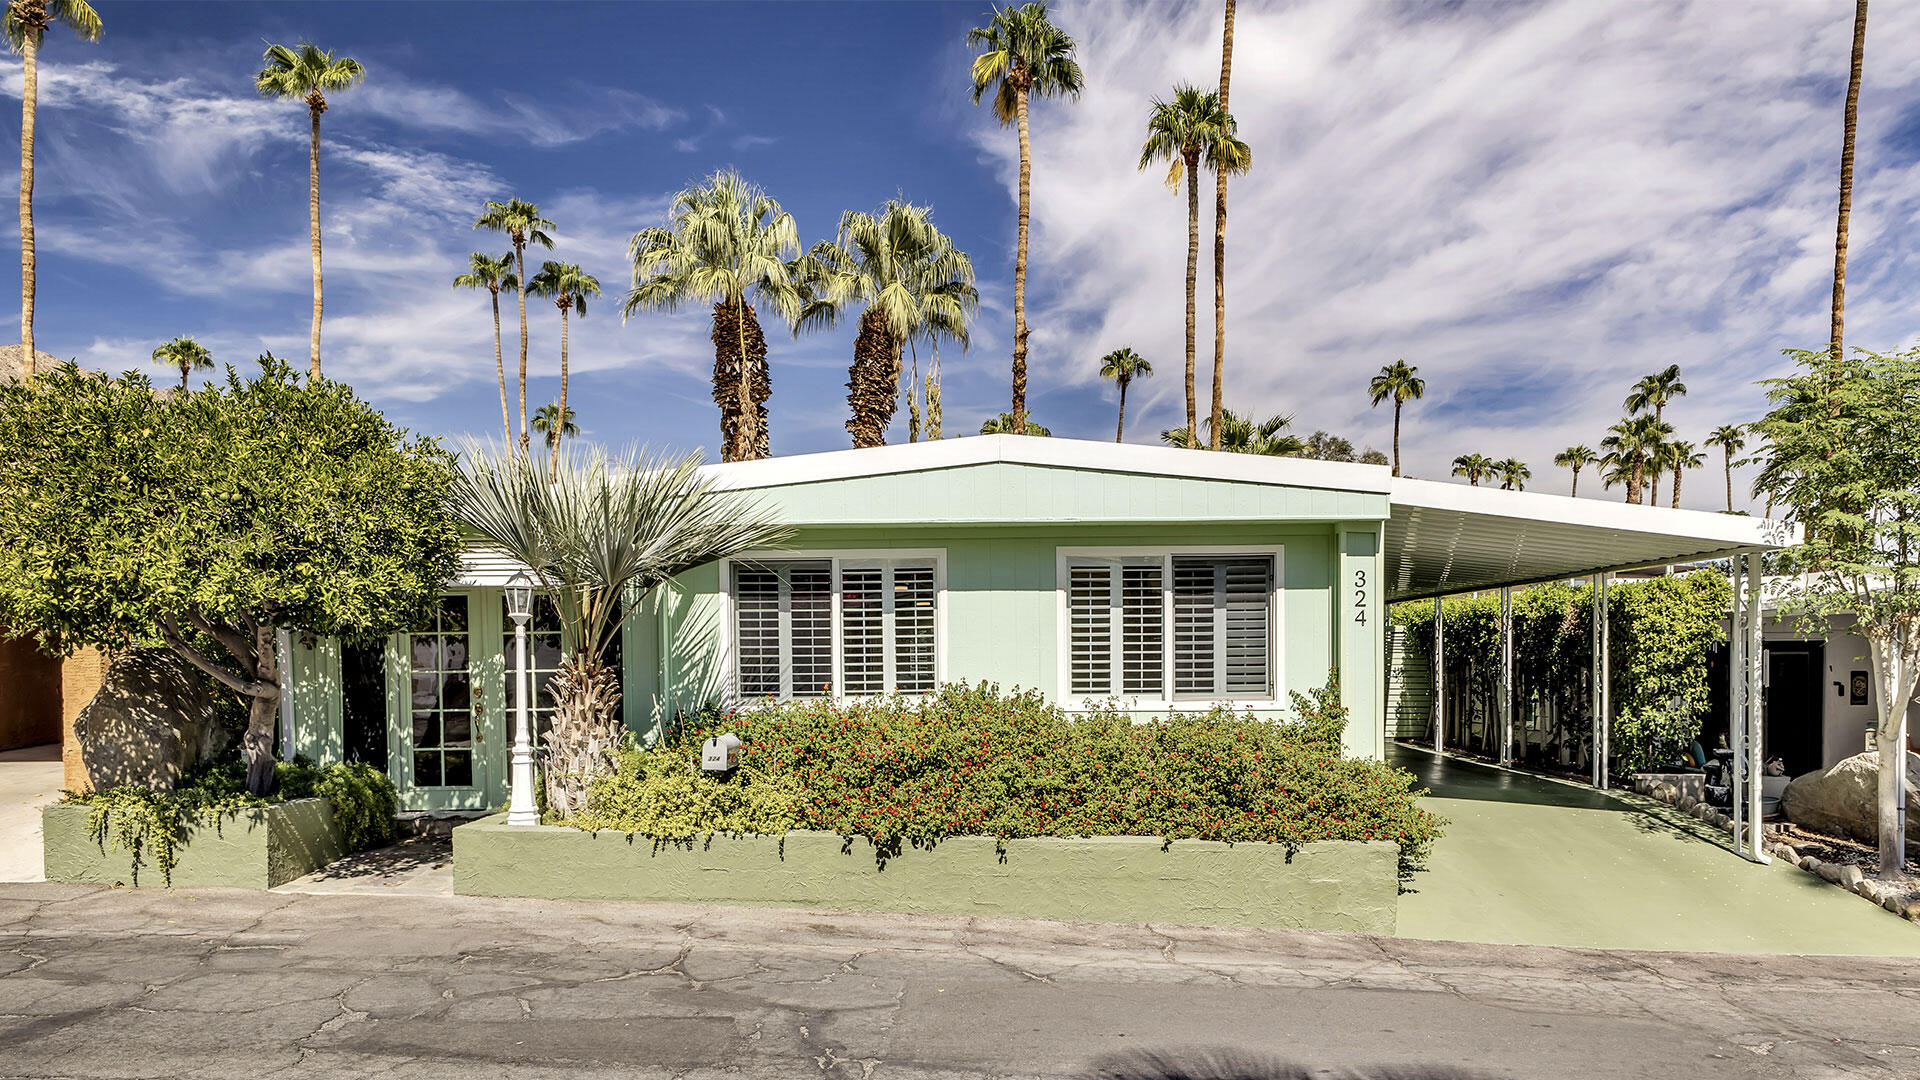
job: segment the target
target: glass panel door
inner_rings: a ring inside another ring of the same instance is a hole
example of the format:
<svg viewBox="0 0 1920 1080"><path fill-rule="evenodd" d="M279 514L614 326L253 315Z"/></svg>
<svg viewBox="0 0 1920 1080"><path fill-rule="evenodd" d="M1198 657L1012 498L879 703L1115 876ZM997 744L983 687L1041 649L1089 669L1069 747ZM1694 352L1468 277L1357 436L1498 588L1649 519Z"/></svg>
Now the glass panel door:
<svg viewBox="0 0 1920 1080"><path fill-rule="evenodd" d="M502 727L504 667L499 650L500 616L496 590L445 593L424 625L393 638L388 654L389 771L398 785L402 810L482 810L505 802L505 754L510 747L510 734Z"/></svg>

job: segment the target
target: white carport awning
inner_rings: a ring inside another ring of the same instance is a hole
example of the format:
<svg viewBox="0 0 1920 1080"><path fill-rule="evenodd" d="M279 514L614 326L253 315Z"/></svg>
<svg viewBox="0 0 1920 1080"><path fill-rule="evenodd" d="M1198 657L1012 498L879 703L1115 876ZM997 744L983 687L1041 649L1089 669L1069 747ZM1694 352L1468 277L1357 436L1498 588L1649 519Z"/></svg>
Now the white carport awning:
<svg viewBox="0 0 1920 1080"><path fill-rule="evenodd" d="M1584 576L1596 573L1691 562L1783 547L1798 542L1800 528L1770 519L1499 490L1437 481L1396 478L1392 483L1385 556L1389 600L1397 601Z"/></svg>

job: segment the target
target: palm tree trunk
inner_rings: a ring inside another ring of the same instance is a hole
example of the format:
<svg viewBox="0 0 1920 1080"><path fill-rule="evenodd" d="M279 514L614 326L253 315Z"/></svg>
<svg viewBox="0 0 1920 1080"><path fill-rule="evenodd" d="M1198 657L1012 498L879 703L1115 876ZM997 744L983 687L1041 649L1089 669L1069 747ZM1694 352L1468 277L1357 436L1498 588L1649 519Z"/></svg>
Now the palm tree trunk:
<svg viewBox="0 0 1920 1080"><path fill-rule="evenodd" d="M1845 103L1834 277L1831 305L1830 351L1836 361L1842 358L1844 321L1845 279L1855 156L1858 104L1862 73L1868 0L1857 0L1856 7L1849 79Z"/></svg>
<svg viewBox="0 0 1920 1080"><path fill-rule="evenodd" d="M311 259L313 282L313 302L310 338L310 376L317 378L321 375L320 345L323 310L322 247L320 219L319 183L321 106L310 106L311 127L310 144L310 175L309 194Z"/></svg>
<svg viewBox="0 0 1920 1080"><path fill-rule="evenodd" d="M562 305L561 378L557 430L555 437L551 440L550 463L550 478L557 478L558 454L560 439L564 437L568 415L567 399L568 395L568 354L570 319L570 305Z"/></svg>
<svg viewBox="0 0 1920 1080"><path fill-rule="evenodd" d="M1400 456L1400 428L1402 404L1396 396L1395 405L1393 435L1393 476L1397 477L1401 475ZM1230 9L1232 0L1228 0Z"/></svg>
<svg viewBox="0 0 1920 1080"><path fill-rule="evenodd" d="M1661 474L1658 468L1649 470L1649 487L1647 505L1658 505L1658 488Z"/></svg>
<svg viewBox="0 0 1920 1080"><path fill-rule="evenodd" d="M34 145L37 108L37 56L41 35L29 29L22 48L24 64L19 211L21 234L21 339L23 348L22 373L25 379L35 375L35 346L34 329L36 290L36 254L32 202L34 183Z"/></svg>
<svg viewBox="0 0 1920 1080"><path fill-rule="evenodd" d="M1190 447L1198 448L1197 400L1195 379L1197 258L1199 245L1198 215L1199 209L1197 182L1198 152L1185 153L1185 167L1187 171L1189 225L1186 267L1185 348L1185 381L1188 442Z"/></svg>
<svg viewBox="0 0 1920 1080"><path fill-rule="evenodd" d="M1731 477L1731 448L1725 452L1725 470L1727 513L1733 513L1733 501Z"/></svg>
<svg viewBox="0 0 1920 1080"><path fill-rule="evenodd" d="M1219 451L1221 440L1225 323L1224 266L1227 220L1228 171L1220 168L1217 172L1214 257L1215 329L1209 449ZM1225 114L1229 109L1229 90L1234 36L1235 0L1225 0L1222 61L1219 96L1221 110ZM1400 475L1396 434L1394 476Z"/></svg>
<svg viewBox="0 0 1920 1080"><path fill-rule="evenodd" d="M501 327L498 296L498 287L491 289L496 351L496 368L503 422L503 453L505 448L512 445L512 429L507 390L504 372Z"/></svg>
<svg viewBox="0 0 1920 1080"><path fill-rule="evenodd" d="M863 314L854 345L854 356L849 370L848 397L850 417L845 426L855 448L867 448L885 445L885 433L896 409L897 375L890 370L896 363L898 345L892 338L885 316L876 308L871 307Z"/></svg>
<svg viewBox="0 0 1920 1080"><path fill-rule="evenodd" d="M1572 470L1572 483L1570 493L1570 497L1577 497L1577 492L1578 478L1580 469L1578 465L1575 465Z"/></svg>
<svg viewBox="0 0 1920 1080"><path fill-rule="evenodd" d="M1672 508L1680 508L1680 501L1682 482L1682 467L1676 466L1673 476L1673 485L1671 503Z"/></svg>
<svg viewBox="0 0 1920 1080"><path fill-rule="evenodd" d="M1626 501L1630 504L1637 505L1641 503L1641 493L1645 475L1644 470L1644 460L1636 455L1628 480Z"/></svg>
<svg viewBox="0 0 1920 1080"><path fill-rule="evenodd" d="M739 445L736 460L747 460L753 457L753 448L756 441L755 432L757 417L751 395L752 374L749 361L744 300L743 296L734 299L736 319L737 352L739 363L739 396L740 418L736 428L736 435Z"/></svg>
<svg viewBox="0 0 1920 1080"><path fill-rule="evenodd" d="M1016 88L1016 108L1019 157L1016 260L1014 286L1014 335L1012 361L1012 392L1011 413L1014 432L1025 431L1027 372L1027 329L1025 303L1026 274L1028 254L1031 163L1029 129L1029 96L1026 86L1019 84Z"/></svg>
<svg viewBox="0 0 1920 1080"><path fill-rule="evenodd" d="M519 326L519 363L518 386L519 444L521 455L526 456L530 450L530 442L526 404L528 365L528 326L526 308L526 286L527 280L524 257L525 239L516 235L514 239L518 284Z"/></svg>
<svg viewBox="0 0 1920 1080"><path fill-rule="evenodd" d="M1118 381L1119 389L1119 409L1116 433L1116 443L1123 442L1124 431L1125 399L1129 380L1121 377Z"/></svg>
<svg viewBox="0 0 1920 1080"><path fill-rule="evenodd" d="M181 368L181 388L183 392L187 389L190 370L190 363L182 363Z"/></svg>

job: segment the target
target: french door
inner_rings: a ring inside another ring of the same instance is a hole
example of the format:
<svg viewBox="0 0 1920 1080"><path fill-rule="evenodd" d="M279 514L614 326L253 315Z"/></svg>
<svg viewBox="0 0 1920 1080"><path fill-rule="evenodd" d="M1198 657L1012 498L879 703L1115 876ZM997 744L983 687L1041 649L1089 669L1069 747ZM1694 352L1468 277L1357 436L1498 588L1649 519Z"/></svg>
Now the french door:
<svg viewBox="0 0 1920 1080"><path fill-rule="evenodd" d="M399 790L401 808L408 810L481 810L505 803L510 735L505 719L502 614L498 590L455 590L442 595L428 623L390 639L387 652L389 740L389 771Z"/></svg>

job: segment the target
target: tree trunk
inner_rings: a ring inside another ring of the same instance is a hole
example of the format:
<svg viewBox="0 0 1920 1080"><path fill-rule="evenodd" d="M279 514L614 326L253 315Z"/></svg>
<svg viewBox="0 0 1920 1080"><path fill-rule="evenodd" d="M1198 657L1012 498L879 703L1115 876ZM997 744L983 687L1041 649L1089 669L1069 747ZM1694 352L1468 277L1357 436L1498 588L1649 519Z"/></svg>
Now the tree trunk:
<svg viewBox="0 0 1920 1080"><path fill-rule="evenodd" d="M1651 461L1647 477L1648 488L1646 505L1658 506L1658 487L1661 476L1661 470L1656 467L1651 467Z"/></svg>
<svg viewBox="0 0 1920 1080"><path fill-rule="evenodd" d="M1863 624L1862 631L1868 642L1868 659L1876 692L1878 754L1876 796L1877 835L1880 865L1876 875L1884 880L1897 880L1904 876L1906 844L1901 813L1905 803L1906 729L1906 709L1914 690L1916 656L1907 632L1898 627L1874 627Z"/></svg>
<svg viewBox="0 0 1920 1080"><path fill-rule="evenodd" d="M530 453L530 439L526 403L528 368L528 326L526 308L526 278L524 253L525 239L517 234L513 238L517 269L519 317L519 364L518 387L519 435L520 454L524 457Z"/></svg>
<svg viewBox="0 0 1920 1080"><path fill-rule="evenodd" d="M36 294L36 253L32 203L34 184L34 147L37 106L37 57L41 34L30 29L26 35L22 50L24 60L19 211L21 235L21 338L23 349L22 378L32 379L36 371L34 326Z"/></svg>
<svg viewBox="0 0 1920 1080"><path fill-rule="evenodd" d="M1401 474L1400 453L1400 428L1402 403L1396 396L1395 405L1393 435L1393 468L1392 475L1398 478ZM1231 7L1231 0L1228 1Z"/></svg>
<svg viewBox="0 0 1920 1080"><path fill-rule="evenodd" d="M1215 337L1209 449L1216 451L1220 449L1222 423L1225 343L1225 304L1224 271L1228 202L1228 171L1220 168L1217 172L1215 241L1214 246ZM1229 112L1229 93L1234 34L1236 0L1225 0L1223 44L1219 97L1222 112ZM1394 475L1399 476L1399 462L1396 437Z"/></svg>
<svg viewBox="0 0 1920 1080"><path fill-rule="evenodd" d="M1727 512L1732 514L1733 508L1733 492L1731 480L1731 447L1725 451L1725 469Z"/></svg>
<svg viewBox="0 0 1920 1080"><path fill-rule="evenodd" d="M593 779L611 773L611 751L618 746L623 729L616 710L622 697L617 671L600 659L575 654L564 659L547 687L555 705L551 728L543 742L542 753L548 808L563 817L570 817L584 809L588 786Z"/></svg>
<svg viewBox="0 0 1920 1080"><path fill-rule="evenodd" d="M1836 362L1843 357L1845 282L1853 182L1859 93L1862 74L1868 0L1857 0L1849 77L1844 112L1843 145L1840 167L1840 184L1830 328L1830 351Z"/></svg>
<svg viewBox="0 0 1920 1080"><path fill-rule="evenodd" d="M1641 504L1641 497L1645 474L1644 469L1644 459L1636 455L1628 480L1626 502L1636 505Z"/></svg>
<svg viewBox="0 0 1920 1080"><path fill-rule="evenodd" d="M1682 483L1682 467L1676 467L1673 476L1673 486L1671 498L1671 508L1680 508L1680 502Z"/></svg>
<svg viewBox="0 0 1920 1080"><path fill-rule="evenodd" d="M1116 443L1123 442L1125 409L1125 398L1130 379L1123 375L1117 380L1119 391L1119 407L1116 434Z"/></svg>
<svg viewBox="0 0 1920 1080"><path fill-rule="evenodd" d="M869 308L862 316L847 384L850 418L845 425L856 448L885 446L885 433L897 408L898 365L898 347L889 330L885 316L875 308Z"/></svg>
<svg viewBox="0 0 1920 1080"><path fill-rule="evenodd" d="M935 341L929 370L926 376L926 432L928 440L939 440L943 437L942 424L943 419L940 386L940 367L937 346Z"/></svg>
<svg viewBox="0 0 1920 1080"><path fill-rule="evenodd" d="M722 300L714 305L712 337L715 353L713 398L721 413L722 461L734 461L766 456L765 431L765 402L770 395L765 339L751 307ZM758 425L750 429L746 417L758 419ZM741 343L744 339L745 362L743 366Z"/></svg>
<svg viewBox="0 0 1920 1080"><path fill-rule="evenodd" d="M568 383L569 361L568 354L570 326L570 302L560 305L562 320L561 363L560 368L561 376L557 422L550 448L550 479L557 478L559 442L565 437L568 415Z"/></svg>
<svg viewBox="0 0 1920 1080"><path fill-rule="evenodd" d="M1577 497L1577 489L1580 467L1576 464L1572 469L1572 482L1570 492L1570 497Z"/></svg>
<svg viewBox="0 0 1920 1080"><path fill-rule="evenodd" d="M277 654L274 629L269 625L252 629L253 651L251 676L254 682L273 685L272 692L250 695L248 726L242 740L242 756L246 765L248 790L251 795L267 795L273 790L275 779L275 750L280 697L276 665Z"/></svg>
<svg viewBox="0 0 1920 1080"><path fill-rule="evenodd" d="M313 301L310 340L310 376L318 379L321 374L320 344L323 306L322 249L319 190L320 144L320 117L325 104L310 104L311 131L310 142L310 175L309 194L311 261L313 281Z"/></svg>
<svg viewBox="0 0 1920 1080"><path fill-rule="evenodd" d="M491 289L496 352L496 368L503 422L503 451L512 444L512 429L507 390L504 372L502 340L498 295L498 287Z"/></svg>
<svg viewBox="0 0 1920 1080"><path fill-rule="evenodd" d="M1014 284L1014 335L1012 361L1012 390L1011 417L1014 432L1025 432L1028 337L1025 304L1025 294L1028 253L1031 162L1029 132L1029 99L1027 87L1021 83L1016 85L1016 108L1019 155L1016 262Z"/></svg>
<svg viewBox="0 0 1920 1080"><path fill-rule="evenodd" d="M1197 186L1198 150L1188 150L1184 154L1188 183L1188 240L1186 264L1185 323L1185 382L1188 441L1190 447L1199 448L1197 416L1196 369L1196 309L1197 261L1199 242L1198 219L1199 207Z"/></svg>

